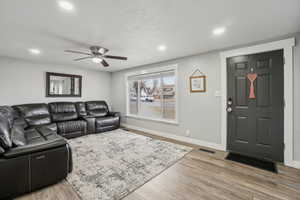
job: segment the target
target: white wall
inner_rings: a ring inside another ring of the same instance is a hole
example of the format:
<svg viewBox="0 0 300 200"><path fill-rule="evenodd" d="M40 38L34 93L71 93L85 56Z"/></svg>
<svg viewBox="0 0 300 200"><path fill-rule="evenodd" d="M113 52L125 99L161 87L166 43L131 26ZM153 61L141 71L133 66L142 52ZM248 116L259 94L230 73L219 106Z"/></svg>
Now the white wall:
<svg viewBox="0 0 300 200"><path fill-rule="evenodd" d="M296 46L294 49L294 150L295 148L294 155L296 160L300 161L300 33L296 35Z"/></svg>
<svg viewBox="0 0 300 200"><path fill-rule="evenodd" d="M126 111L125 92L125 79L124 75L129 72L148 68L161 67L176 64L178 65L178 90L179 98L178 100L179 124L177 125L163 123L146 120L142 120L130 118L123 118L123 122L127 123L127 124L167 133L171 133L182 136L185 136L186 130L190 130L191 137L197 139L213 143L221 143L220 126L220 97L215 97L215 91L220 90L220 61L218 53L212 53L210 54L194 56L160 63L148 65L127 70L113 73L112 80L112 104L113 110L121 111L124 115ZM207 75L207 93L189 93L189 76L198 68Z"/></svg>
<svg viewBox="0 0 300 200"><path fill-rule="evenodd" d="M179 125L174 125L144 120L140 120L129 118L123 118L123 122L131 125L153 130L184 136L187 129L191 130L191 137L208 142L220 144L221 142L220 123L220 98L214 96L215 91L220 90L220 60L219 51L215 51L215 52L188 57L139 67L112 73L112 92L112 106L114 110L120 110L124 115L126 110L125 99L125 93L124 74L131 71L164 66L172 64L178 64L179 84ZM298 33L290 36L296 37L296 46L294 49L294 128L294 159L300 161L300 88L300 47L299 43L300 39L300 33ZM189 92L188 79L191 74L197 67L207 75L207 92L190 94Z"/></svg>
<svg viewBox="0 0 300 200"><path fill-rule="evenodd" d="M47 64L34 63L22 60L0 57L0 105L12 105L28 103L35 103L59 101L75 101L98 100L106 100L109 104L110 100L110 89L111 73L107 72L101 72L94 70L89 70L65 66L58 66ZM46 97L45 85L46 83L46 72L55 72L82 75L82 98L52 98Z"/></svg>

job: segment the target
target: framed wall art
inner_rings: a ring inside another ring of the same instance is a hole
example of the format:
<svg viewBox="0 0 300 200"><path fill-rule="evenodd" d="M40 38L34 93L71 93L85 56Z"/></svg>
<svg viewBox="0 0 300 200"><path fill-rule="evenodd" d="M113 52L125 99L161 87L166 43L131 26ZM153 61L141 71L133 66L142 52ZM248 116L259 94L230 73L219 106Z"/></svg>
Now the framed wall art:
<svg viewBox="0 0 300 200"><path fill-rule="evenodd" d="M190 87L190 91L191 93L200 92L206 92L206 75L203 73L198 69L196 70L195 70L193 74L189 77ZM196 75L196 72L200 72L200 75Z"/></svg>

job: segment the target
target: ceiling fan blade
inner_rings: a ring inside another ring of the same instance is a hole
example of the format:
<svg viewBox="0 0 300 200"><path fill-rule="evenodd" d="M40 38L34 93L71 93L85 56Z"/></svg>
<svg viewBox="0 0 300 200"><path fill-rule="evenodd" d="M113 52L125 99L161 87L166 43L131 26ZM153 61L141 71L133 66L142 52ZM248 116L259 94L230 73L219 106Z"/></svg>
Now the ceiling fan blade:
<svg viewBox="0 0 300 200"><path fill-rule="evenodd" d="M65 50L65 52L72 53L74 53L86 55L92 55L92 54L78 51L70 50Z"/></svg>
<svg viewBox="0 0 300 200"><path fill-rule="evenodd" d="M108 55L103 56L106 58L113 59L126 60L127 60L127 57L116 56Z"/></svg>
<svg viewBox="0 0 300 200"><path fill-rule="evenodd" d="M78 61L90 58L94 58L91 56L87 56L89 57L85 57L74 59L74 61Z"/></svg>
<svg viewBox="0 0 300 200"><path fill-rule="evenodd" d="M101 62L104 67L108 67L109 65L103 58L102 62Z"/></svg>

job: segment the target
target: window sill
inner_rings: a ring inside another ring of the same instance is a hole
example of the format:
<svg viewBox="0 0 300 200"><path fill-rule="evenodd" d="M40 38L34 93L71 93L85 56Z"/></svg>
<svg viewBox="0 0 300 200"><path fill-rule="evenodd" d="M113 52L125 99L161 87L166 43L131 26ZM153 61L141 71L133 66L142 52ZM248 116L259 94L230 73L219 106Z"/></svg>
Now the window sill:
<svg viewBox="0 0 300 200"><path fill-rule="evenodd" d="M160 119L145 117L136 115L128 114L124 117L139 119L152 121L165 123L170 124L177 125L179 124L177 120L170 120Z"/></svg>

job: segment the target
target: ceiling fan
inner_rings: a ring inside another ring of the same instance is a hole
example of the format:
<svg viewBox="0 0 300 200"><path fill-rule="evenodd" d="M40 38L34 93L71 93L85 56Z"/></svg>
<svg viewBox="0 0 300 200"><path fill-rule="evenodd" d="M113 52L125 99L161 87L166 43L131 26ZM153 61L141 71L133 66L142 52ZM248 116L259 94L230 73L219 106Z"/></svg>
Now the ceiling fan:
<svg viewBox="0 0 300 200"><path fill-rule="evenodd" d="M127 60L127 57L115 56L105 54L110 50L108 49L103 47L97 46L92 46L88 49L90 49L90 53L83 52L71 50L65 50L65 52L71 53L75 53L84 55L88 55L85 57L74 59L74 61L78 61L86 59L90 59L91 58L93 62L99 64L101 63L104 67L108 67L109 65L105 60L104 58L113 59L123 60Z"/></svg>

